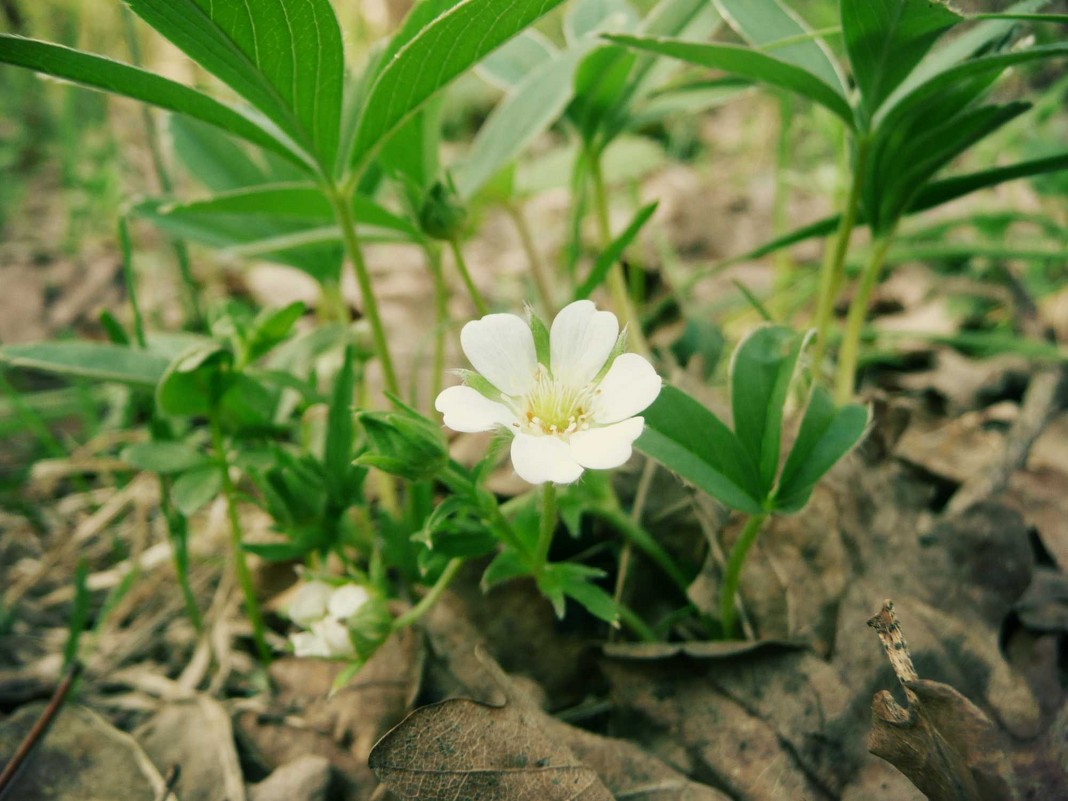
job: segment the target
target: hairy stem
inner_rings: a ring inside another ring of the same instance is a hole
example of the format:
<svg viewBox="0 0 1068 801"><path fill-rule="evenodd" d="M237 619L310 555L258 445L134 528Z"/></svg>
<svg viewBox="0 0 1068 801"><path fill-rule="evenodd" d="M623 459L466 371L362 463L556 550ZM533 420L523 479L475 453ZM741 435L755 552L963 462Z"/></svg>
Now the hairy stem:
<svg viewBox="0 0 1068 801"><path fill-rule="evenodd" d="M449 240L450 247L456 266L471 299L479 315L484 316L489 313L489 309L483 297L474 282L469 271L458 239L454 237Z"/></svg>
<svg viewBox="0 0 1068 801"><path fill-rule="evenodd" d="M850 305L840 350L836 376L835 400L841 405L850 401L853 395L856 378L861 334L871 296L880 274L893 238L891 231L876 239L872 252L863 272L855 295Z"/></svg>
<svg viewBox="0 0 1068 801"><path fill-rule="evenodd" d="M556 486L550 481L543 484L542 495L542 503L538 542L535 557L535 563L539 572L546 565L557 521Z"/></svg>
<svg viewBox="0 0 1068 801"><path fill-rule="evenodd" d="M463 565L463 559L453 558L446 566L436 582L414 607L394 620L392 629L397 630L412 625L428 612L440 598Z"/></svg>
<svg viewBox="0 0 1068 801"><path fill-rule="evenodd" d="M380 315L369 272L362 251L348 198L335 187L327 187L327 193L334 209L348 256L352 263L362 299L364 310L371 328L376 354L381 364L386 388L390 392L399 396L400 390L389 349L386 333Z"/></svg>
<svg viewBox="0 0 1068 801"><path fill-rule="evenodd" d="M263 664L267 665L271 660L271 654L266 642L265 627L242 544L243 535L237 508L236 490L230 476L229 465L222 433L217 417L213 413L211 421L212 442L221 476L223 494L225 498L230 529L230 542L235 571L244 596L246 608L252 626L256 649Z"/></svg>
<svg viewBox="0 0 1068 801"><path fill-rule="evenodd" d="M844 275L845 261L852 232L856 222L863 183L863 177L870 146L869 140L865 137L858 141L856 161L853 165L849 191L832 247L829 242L821 269L815 322L817 331L812 363L818 371L826 354L830 327L835 303Z"/></svg>
<svg viewBox="0 0 1068 801"><path fill-rule="evenodd" d="M734 637L735 623L735 603L741 571L748 552L762 530L767 514L760 514L750 517L738 539L731 548L725 568L720 598L720 614L724 637L728 639Z"/></svg>

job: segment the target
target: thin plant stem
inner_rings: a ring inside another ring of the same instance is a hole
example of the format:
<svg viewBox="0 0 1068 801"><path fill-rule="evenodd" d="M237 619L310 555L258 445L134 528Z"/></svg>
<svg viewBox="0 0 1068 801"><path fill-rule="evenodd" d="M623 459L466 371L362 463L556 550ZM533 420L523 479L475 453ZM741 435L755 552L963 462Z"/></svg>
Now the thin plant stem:
<svg viewBox="0 0 1068 801"><path fill-rule="evenodd" d="M389 349L386 333L380 315L374 291L357 233L354 219L347 198L340 193L336 187L330 186L326 191L332 205L340 227L347 254L352 262L363 303L364 311L371 327L375 350L380 362L386 388L390 392L399 396L400 390Z"/></svg>
<svg viewBox="0 0 1068 801"><path fill-rule="evenodd" d="M493 504L491 508L486 510L488 522L492 524L504 543L529 562L533 557L529 549L515 532L510 522L504 514L494 495L487 495L487 499L492 499ZM475 489L473 481L456 462L451 461L440 475L440 479L452 491L456 493L468 493Z"/></svg>
<svg viewBox="0 0 1068 801"><path fill-rule="evenodd" d="M435 244L429 244L426 249L429 267L433 283L435 314L435 322L431 387L431 403L443 389L445 364L445 351L446 333L448 326L448 288L443 276L440 251Z"/></svg>
<svg viewBox="0 0 1068 801"><path fill-rule="evenodd" d="M481 293L475 284L469 271L458 239L454 237L449 240L449 245L454 258L455 264L470 297L479 315L484 316L489 313L489 309Z"/></svg>
<svg viewBox="0 0 1068 801"><path fill-rule="evenodd" d="M640 320L631 302L621 264L617 261L609 271L606 281L617 313L624 319L635 350L647 359L652 355L643 332ZM600 247L607 249L612 242L606 190L599 154L591 153L587 156L589 163L590 176L593 185L594 203L600 238Z"/></svg>
<svg viewBox="0 0 1068 801"><path fill-rule="evenodd" d="M720 598L720 614L724 637L728 639L734 636L736 596L741 572L748 551L762 530L767 514L758 514L750 517L738 539L731 548L725 568Z"/></svg>
<svg viewBox="0 0 1068 801"><path fill-rule="evenodd" d="M545 567L548 557L557 522L556 487L550 480L543 485L539 535L535 557L535 563L538 571Z"/></svg>
<svg viewBox="0 0 1068 801"><path fill-rule="evenodd" d="M118 230L119 242L122 255L122 265L129 304L132 310L134 338L138 348L146 349L146 340L142 315L137 298L136 281L132 261L132 248L129 234L127 217L124 215L119 217Z"/></svg>
<svg viewBox="0 0 1068 801"><path fill-rule="evenodd" d="M688 589L688 583L683 573L670 556L647 531L619 508L605 505L592 506L588 511L611 525L639 550L649 558L668 576L685 598Z"/></svg>
<svg viewBox="0 0 1068 801"><path fill-rule="evenodd" d="M536 290L538 294L545 314L549 317L555 316L556 310L553 300L550 277L535 245L523 208L519 204L509 203L504 206L515 225L521 245L527 257Z"/></svg>
<svg viewBox="0 0 1068 801"><path fill-rule="evenodd" d="M772 212L772 237L777 237L785 232L788 222L788 208L789 194L787 179L791 156L790 148L793 117L794 100L787 92L781 92L779 99L779 125L774 182L774 200ZM786 300L785 289L790 284L794 265L788 248L782 248L773 255L774 275L774 293L773 300L776 313L781 317Z"/></svg>
<svg viewBox="0 0 1068 801"><path fill-rule="evenodd" d="M190 257L184 241L177 238L171 238L170 242L179 268L179 272L187 297L186 303L194 325L198 329L204 328L204 315L200 300L200 289L193 275ZM155 174L163 195L171 195L173 191L173 183L163 155L159 133L151 110L145 105L141 105L141 114ZM132 65L139 67L142 65L140 47L133 21L133 14L124 4L121 10L126 41Z"/></svg>
<svg viewBox="0 0 1068 801"><path fill-rule="evenodd" d="M812 363L819 369L827 350L829 331L835 303L844 276L845 260L853 229L856 223L863 182L863 177L870 147L870 141L865 137L858 140L856 161L853 165L849 191L834 240L833 247L828 243L820 274L820 284L817 298L816 325L817 334Z"/></svg>
<svg viewBox="0 0 1068 801"><path fill-rule="evenodd" d="M630 518L640 528L642 514L649 489L657 464L651 459L647 459L644 464L633 504L631 509ZM620 555L613 597L617 605L621 603L623 596L632 558L633 543L628 537L624 542Z"/></svg>
<svg viewBox="0 0 1068 801"><path fill-rule="evenodd" d="M211 427L212 440L221 476L223 494L225 498L230 529L230 542L236 576L244 596L246 608L253 630L254 639L257 651L264 666L271 662L271 654L266 642L265 627L245 555L242 545L243 535L238 513L236 492L229 470L229 462L227 457L221 429L216 415L212 414Z"/></svg>
<svg viewBox="0 0 1068 801"><path fill-rule="evenodd" d="M436 582L414 607L394 620L392 629L397 630L412 625L427 613L441 597L462 566L464 560L460 558L455 558L447 563L442 573Z"/></svg>
<svg viewBox="0 0 1068 801"><path fill-rule="evenodd" d="M877 239L863 272L855 295L850 305L839 353L839 358L837 367L835 395L837 403L842 404L849 402L853 396L858 362L861 334L871 296L880 274L893 238L892 232L888 232Z"/></svg>
<svg viewBox="0 0 1068 801"><path fill-rule="evenodd" d="M186 518L174 507L171 499L170 480L164 476L159 474L160 504L172 549L173 564L187 614L197 634L202 634L204 630L203 621L189 581L188 568L188 532Z"/></svg>

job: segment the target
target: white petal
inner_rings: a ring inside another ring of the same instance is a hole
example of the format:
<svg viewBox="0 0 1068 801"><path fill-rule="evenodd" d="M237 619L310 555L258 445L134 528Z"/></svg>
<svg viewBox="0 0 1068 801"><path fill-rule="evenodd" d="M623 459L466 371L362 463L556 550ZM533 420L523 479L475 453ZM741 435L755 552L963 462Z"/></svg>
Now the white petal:
<svg viewBox="0 0 1068 801"><path fill-rule="evenodd" d="M527 393L533 385L537 362L533 336L527 323L518 316L509 314L489 314L479 320L468 322L461 331L461 345L473 367L501 392L508 395L522 395Z"/></svg>
<svg viewBox="0 0 1068 801"><path fill-rule="evenodd" d="M312 581L301 586L287 611L291 620L301 626L307 626L323 617L327 611L327 604L333 589L328 585L318 581Z"/></svg>
<svg viewBox="0 0 1068 801"><path fill-rule="evenodd" d="M361 606L369 600L370 596L364 587L354 584L348 584L337 588L330 597L328 605L328 612L332 616L339 619L345 619L356 613Z"/></svg>
<svg viewBox="0 0 1068 801"><path fill-rule="evenodd" d="M633 417L612 425L584 430L571 435L570 440L571 457L585 468L596 469L608 469L617 467L625 463L631 456L633 443L641 434L644 424L644 419L640 417Z"/></svg>
<svg viewBox="0 0 1068 801"><path fill-rule="evenodd" d="M465 432L479 432L492 430L498 426L510 426L515 420L515 415L505 405L488 399L472 387L464 386L455 386L446 389L440 393L435 401L435 408L443 414L445 425L454 431Z"/></svg>
<svg viewBox="0 0 1068 801"><path fill-rule="evenodd" d="M301 632L290 635L290 640L294 648L294 652L297 657L324 657L328 656L328 652L326 644L322 639L314 634L307 632Z"/></svg>
<svg viewBox="0 0 1068 801"><path fill-rule="evenodd" d="M524 480L533 484L541 484L549 481L559 484L573 483L582 473L582 467L572 458L571 451L566 442L554 436L534 436L523 433L517 433L511 445L511 457L516 473Z"/></svg>
<svg viewBox="0 0 1068 801"><path fill-rule="evenodd" d="M559 312L552 324L550 335L551 366L553 377L575 387L581 387L591 382L604 365L614 346L619 334L618 319L610 312L597 310L592 301L583 300L573 302Z"/></svg>
<svg viewBox="0 0 1068 801"><path fill-rule="evenodd" d="M651 364L642 356L626 352L616 358L598 387L593 413L595 421L602 424L615 423L640 413L654 401L660 392L662 381Z"/></svg>
<svg viewBox="0 0 1068 801"><path fill-rule="evenodd" d="M336 657L354 654L354 647L350 638L348 630L341 622L332 617L328 617L312 625L312 633L321 640L325 647L326 656Z"/></svg>

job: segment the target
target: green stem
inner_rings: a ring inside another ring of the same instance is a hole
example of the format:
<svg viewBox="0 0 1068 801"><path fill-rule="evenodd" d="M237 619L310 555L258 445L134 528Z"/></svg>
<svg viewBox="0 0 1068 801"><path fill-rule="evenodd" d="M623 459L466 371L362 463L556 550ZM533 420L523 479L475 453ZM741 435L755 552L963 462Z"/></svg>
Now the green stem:
<svg viewBox="0 0 1068 801"><path fill-rule="evenodd" d="M546 565L557 521L556 487L551 481L544 483L542 491L542 505L538 540L535 556L535 564L539 573Z"/></svg>
<svg viewBox="0 0 1068 801"><path fill-rule="evenodd" d="M836 402L840 404L848 403L852 398L854 392L861 334L873 290L876 285L893 238L893 231L882 235L876 240L868 262L864 269L855 295L850 305L840 350L836 376Z"/></svg>
<svg viewBox="0 0 1068 801"><path fill-rule="evenodd" d="M137 298L136 281L132 261L132 248L129 235L127 219L125 215L119 217L118 232L119 240L122 257L123 271L129 304L132 310L134 338L138 347L142 349L147 348L143 320Z"/></svg>
<svg viewBox="0 0 1068 801"><path fill-rule="evenodd" d="M169 479L160 474L159 478L160 496L160 503L172 549L173 564L187 614L197 634L202 634L204 630L202 618L189 582L188 569L188 531L186 518L172 505Z"/></svg>
<svg viewBox="0 0 1068 801"><path fill-rule="evenodd" d="M622 604L617 604L621 622L643 642L658 642L660 638L656 634L634 611Z"/></svg>
<svg viewBox="0 0 1068 801"><path fill-rule="evenodd" d="M487 498L492 500L492 507L485 511L489 522L505 544L510 547L530 563L534 556L529 549L519 538L494 496L487 494ZM438 478L455 493L465 493L469 494L477 492L477 488L472 480L456 462L450 461Z"/></svg>
<svg viewBox="0 0 1068 801"><path fill-rule="evenodd" d="M657 565L672 581L685 598L690 585L683 573L671 557L660 545L651 534L620 509L603 506L594 506L587 511L613 526L625 539Z"/></svg>
<svg viewBox="0 0 1068 801"><path fill-rule="evenodd" d="M724 637L728 639L733 638L735 623L735 601L742 567L749 549L757 538L767 517L767 513L751 516L738 539L731 549L724 573L720 599L720 614Z"/></svg>
<svg viewBox="0 0 1068 801"><path fill-rule="evenodd" d="M849 192L835 237L833 247L827 246L821 270L815 323L817 332L812 364L819 370L826 352L834 306L844 275L845 260L853 229L856 223L866 164L870 147L870 140L865 136L858 140L856 160L853 169Z"/></svg>
<svg viewBox="0 0 1068 801"><path fill-rule="evenodd" d="M351 210L347 197L342 195L336 187L330 186L326 190L339 224L348 256L352 262L362 299L365 314L371 327L376 353L381 364L386 388L389 392L399 396L400 390L393 364L384 327L380 315L369 273L362 251Z"/></svg>
<svg viewBox="0 0 1068 801"><path fill-rule="evenodd" d="M460 558L453 558L446 566L436 582L417 604L408 611L395 619L393 623L393 629L397 630L411 625L417 621L429 611L439 599L461 568L464 560Z"/></svg>
<svg viewBox="0 0 1068 801"><path fill-rule="evenodd" d="M455 263L470 297L480 316L486 316L490 310L472 278L463 255L461 247L457 238L453 237L449 241L450 248L453 255Z"/></svg>
<svg viewBox="0 0 1068 801"><path fill-rule="evenodd" d="M789 221L789 189L786 180L791 161L790 145L793 116L793 96L781 91L779 99L779 126L774 183L774 197L772 213L772 234L776 238L785 232ZM773 256L774 274L774 293L772 305L778 317L782 320L783 306L786 301L786 288L790 285L793 265L789 249L784 248L777 251Z"/></svg>
<svg viewBox="0 0 1068 801"><path fill-rule="evenodd" d="M433 360L433 370L431 382L431 405L443 388L445 364L445 338L448 325L448 291L442 270L440 251L436 244L430 243L427 247L427 256L433 283L435 311L435 322Z"/></svg>
<svg viewBox="0 0 1068 801"><path fill-rule="evenodd" d="M252 625L255 644L262 663L267 666L271 660L271 654L266 642L265 627L248 566L242 546L242 530L238 513L236 491L229 472L229 465L222 434L217 415L213 414L211 418L211 427L212 441L219 467L230 527L230 542L236 575L244 595L247 612Z"/></svg>
<svg viewBox="0 0 1068 801"><path fill-rule="evenodd" d="M651 352L643 332L640 320L631 302L621 265L617 260L612 266L606 279L614 307L627 326L630 338L635 350L649 360ZM599 153L588 153L587 157L594 191L594 203L602 249L607 249L612 242L606 189Z"/></svg>

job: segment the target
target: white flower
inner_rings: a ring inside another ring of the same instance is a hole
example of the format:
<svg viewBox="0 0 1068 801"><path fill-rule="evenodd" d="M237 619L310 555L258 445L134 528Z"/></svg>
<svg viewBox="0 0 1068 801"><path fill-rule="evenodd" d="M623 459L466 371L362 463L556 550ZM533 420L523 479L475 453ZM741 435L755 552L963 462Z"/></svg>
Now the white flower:
<svg viewBox="0 0 1068 801"><path fill-rule="evenodd" d="M552 322L547 351L540 364L532 328L517 315L491 314L463 326L460 344L472 365L492 387L456 386L445 389L434 402L447 427L463 432L489 431L502 426L512 432L511 458L517 474L529 483L571 483L586 469L606 469L622 465L631 455L632 445L641 433L645 419L637 415L656 399L662 383L649 361L636 354L624 353L612 358L619 336L619 323L611 312L598 311L592 302L584 299L567 305Z"/></svg>
<svg viewBox="0 0 1068 801"><path fill-rule="evenodd" d="M345 621L356 613L370 598L368 591L357 584L346 584L335 588L323 582L313 581L301 587L287 612L292 620L306 630L289 635L297 657L344 657L354 655L355 650Z"/></svg>

